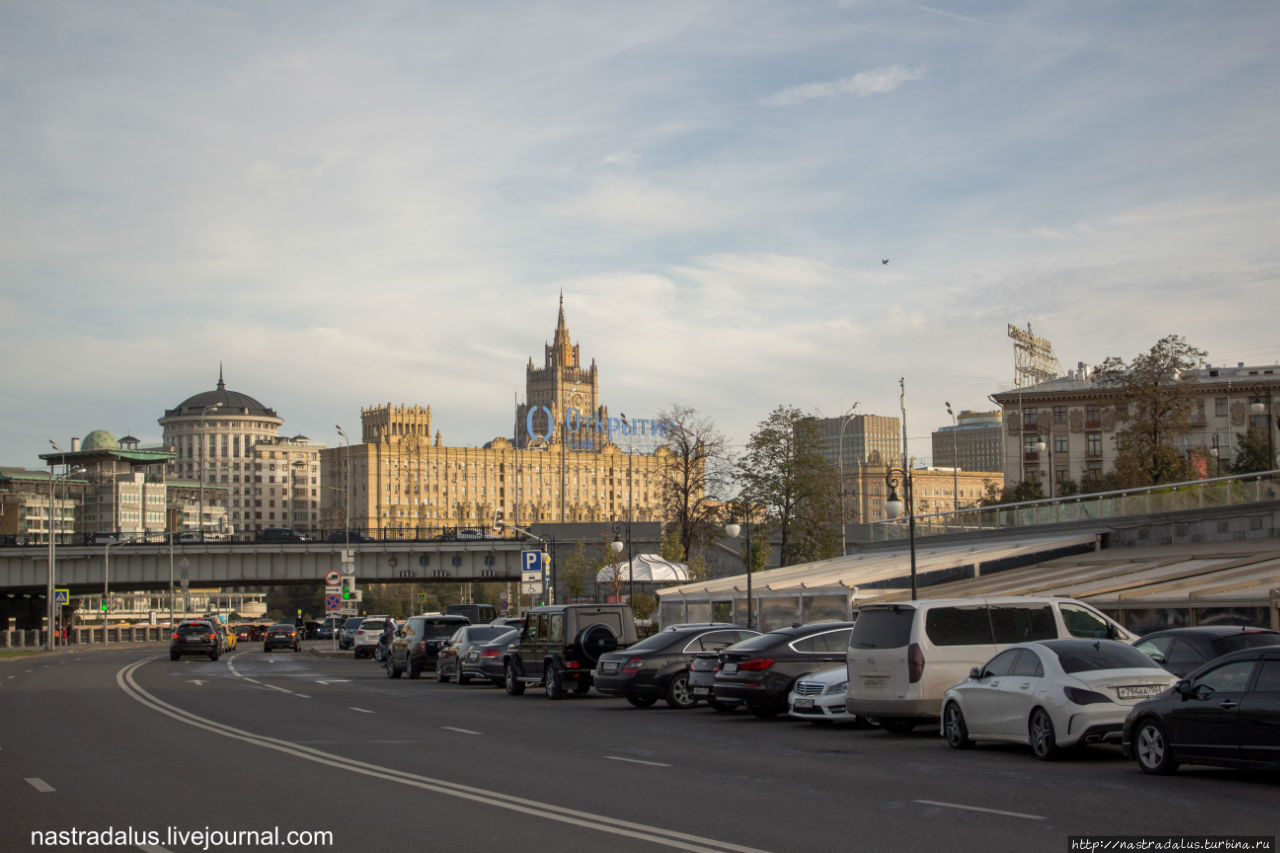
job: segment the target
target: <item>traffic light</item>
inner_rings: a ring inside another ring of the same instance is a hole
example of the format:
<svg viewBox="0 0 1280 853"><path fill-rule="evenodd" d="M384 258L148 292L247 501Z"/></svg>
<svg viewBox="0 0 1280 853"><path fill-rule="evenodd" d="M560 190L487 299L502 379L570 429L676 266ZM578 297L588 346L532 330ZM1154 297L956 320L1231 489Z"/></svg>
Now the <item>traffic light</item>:
<svg viewBox="0 0 1280 853"><path fill-rule="evenodd" d="M353 576L343 576L341 583L341 599L344 601L350 601L354 597L355 589L355 580Z"/></svg>

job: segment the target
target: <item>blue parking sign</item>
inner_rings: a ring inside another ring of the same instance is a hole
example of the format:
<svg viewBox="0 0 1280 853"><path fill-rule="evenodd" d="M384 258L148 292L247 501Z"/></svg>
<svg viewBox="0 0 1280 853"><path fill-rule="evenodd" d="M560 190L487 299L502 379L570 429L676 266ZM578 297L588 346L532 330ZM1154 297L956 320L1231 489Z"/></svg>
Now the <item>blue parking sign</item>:
<svg viewBox="0 0 1280 853"><path fill-rule="evenodd" d="M522 572L541 572L543 567L542 556L542 551L526 550L521 552L522 568Z"/></svg>

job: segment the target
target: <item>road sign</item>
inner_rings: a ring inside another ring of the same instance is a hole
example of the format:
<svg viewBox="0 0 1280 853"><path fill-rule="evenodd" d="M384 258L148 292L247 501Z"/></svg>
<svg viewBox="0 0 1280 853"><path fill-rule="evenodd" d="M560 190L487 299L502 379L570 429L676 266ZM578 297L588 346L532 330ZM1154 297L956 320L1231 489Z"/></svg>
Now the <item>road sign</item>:
<svg viewBox="0 0 1280 853"><path fill-rule="evenodd" d="M69 589L54 589L54 604L60 606L69 604Z"/></svg>
<svg viewBox="0 0 1280 853"><path fill-rule="evenodd" d="M325 597L325 610L331 612L341 609L342 603L340 593L338 594L327 594Z"/></svg>
<svg viewBox="0 0 1280 853"><path fill-rule="evenodd" d="M417 603L422 604L426 602L426 592L419 592L415 594Z"/></svg>
<svg viewBox="0 0 1280 853"><path fill-rule="evenodd" d="M521 594L526 595L540 595L543 590L543 586L540 580L533 582L521 582Z"/></svg>
<svg viewBox="0 0 1280 853"><path fill-rule="evenodd" d="M544 552L536 550L523 550L521 553L521 561L522 573L527 572L541 572Z"/></svg>
<svg viewBox="0 0 1280 853"><path fill-rule="evenodd" d="M335 585L329 586L328 584L325 588L325 595L337 595L341 598L342 587Z"/></svg>
<svg viewBox="0 0 1280 853"><path fill-rule="evenodd" d="M336 570L329 570L325 576L325 581L326 585L331 587L339 585L341 580L341 573Z"/></svg>

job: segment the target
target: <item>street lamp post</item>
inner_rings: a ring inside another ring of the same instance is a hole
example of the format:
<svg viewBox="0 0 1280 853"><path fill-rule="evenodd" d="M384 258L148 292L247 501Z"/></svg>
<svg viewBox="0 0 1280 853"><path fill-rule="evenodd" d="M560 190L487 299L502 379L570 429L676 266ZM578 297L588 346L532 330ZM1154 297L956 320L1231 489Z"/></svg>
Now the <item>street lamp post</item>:
<svg viewBox="0 0 1280 853"><path fill-rule="evenodd" d="M626 540L625 547L627 551L628 581L628 594L634 607L634 581L633 558L631 551L631 539L630 522L626 526ZM614 522L612 526L614 538L610 545L615 554L621 554L624 547L622 539L622 522Z"/></svg>
<svg viewBox="0 0 1280 853"><path fill-rule="evenodd" d="M204 492L205 470L205 454L204 450L206 439L204 432L205 417L207 413L222 408L222 401L203 408L200 418L200 433L199 437L200 447L199 470L199 515L198 520L199 542L204 543Z"/></svg>
<svg viewBox="0 0 1280 853"><path fill-rule="evenodd" d="M634 495L633 461L634 445L630 426L624 413L620 413L621 421L628 434L628 505L627 528L627 543L629 574L629 594L634 600L634 574L632 562L633 558L631 544L631 527L633 519Z"/></svg>
<svg viewBox="0 0 1280 853"><path fill-rule="evenodd" d="M842 422L839 435L838 450L839 487L841 518L841 555L847 554L846 525L847 521L845 497L845 485L843 461L843 438L846 427L854 418L860 403L855 402Z"/></svg>
<svg viewBox="0 0 1280 853"><path fill-rule="evenodd" d="M352 556L350 549L350 479L350 444L349 439L341 426L335 423L335 428L344 442L344 529L345 543L341 563L345 571L351 569ZM338 639L338 632L335 625L333 633L333 647L336 651Z"/></svg>
<svg viewBox="0 0 1280 853"><path fill-rule="evenodd" d="M47 592L46 602L47 606L46 651L54 651L54 638L53 634L55 617L55 557L56 551L54 527L55 494L54 459L49 460L49 510ZM60 450L50 438L50 443L56 452Z"/></svg>
<svg viewBox="0 0 1280 853"><path fill-rule="evenodd" d="M885 482L890 491L885 506L888 518L898 518L905 510L908 519L910 566L911 598L916 601L917 596L916 557L914 533L915 528L912 473L909 452L905 402L905 379L900 377L900 405L902 420L902 467L889 467L886 472ZM896 491L897 485L902 485L904 489L904 498L898 498Z"/></svg>
<svg viewBox="0 0 1280 853"><path fill-rule="evenodd" d="M725 533L732 538L737 538L740 532L745 530L746 542L747 609L747 629L754 629L754 605L752 587L752 571L753 567L751 551L752 542L751 523L749 519L744 519L741 525L736 522L730 522L724 526Z"/></svg>
<svg viewBox="0 0 1280 853"><path fill-rule="evenodd" d="M952 459L953 475L953 513L958 517L958 423L950 402L946 401L946 409L953 421L953 429L952 433L953 441L953 455Z"/></svg>
<svg viewBox="0 0 1280 853"><path fill-rule="evenodd" d="M1055 493L1053 477L1054 473L1053 450L1053 438L1051 430L1047 440L1043 435L1037 436L1036 448L1038 453L1047 451L1048 455L1047 459L1048 465L1048 480L1049 488L1048 497L1051 498L1055 497Z"/></svg>
<svg viewBox="0 0 1280 853"><path fill-rule="evenodd" d="M112 543L109 541L105 544L104 555L104 586L102 611L103 646L107 645L108 641L108 625L109 603L108 593L109 573L109 551Z"/></svg>
<svg viewBox="0 0 1280 853"><path fill-rule="evenodd" d="M1253 399L1250 406L1253 415L1264 415L1264 427L1266 431L1268 445L1267 464L1277 464L1273 441L1272 405L1270 385L1258 385L1253 388ZM1265 397L1265 403L1260 399Z"/></svg>

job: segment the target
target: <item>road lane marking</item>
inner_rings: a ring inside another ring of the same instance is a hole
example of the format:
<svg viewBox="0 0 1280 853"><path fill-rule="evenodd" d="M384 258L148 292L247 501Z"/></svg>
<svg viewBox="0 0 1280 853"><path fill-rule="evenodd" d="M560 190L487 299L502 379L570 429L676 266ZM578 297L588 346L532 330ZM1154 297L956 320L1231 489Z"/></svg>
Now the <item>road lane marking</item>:
<svg viewBox="0 0 1280 853"><path fill-rule="evenodd" d="M350 707L349 710L355 711L368 714L374 714L374 711L361 708L354 707Z"/></svg>
<svg viewBox="0 0 1280 853"><path fill-rule="evenodd" d="M443 779L430 777L341 756L209 720L159 699L141 687L134 677L137 670L150 661L146 659L124 666L116 675L117 684L129 697L148 708L192 727L274 751L353 773L396 783L430 792L477 803L489 808L498 808L542 819L618 836L638 839L652 844L700 853L765 853L760 849L718 840L679 831L583 811Z"/></svg>
<svg viewBox="0 0 1280 853"><path fill-rule="evenodd" d="M40 778L32 777L24 780L33 787L37 791L41 793L55 792L55 788Z"/></svg>
<svg viewBox="0 0 1280 853"><path fill-rule="evenodd" d="M481 732L450 726L443 726L442 729L468 735L481 735Z"/></svg>
<svg viewBox="0 0 1280 853"><path fill-rule="evenodd" d="M615 756L611 756L605 755L606 759L649 766L660 767L672 767L673 765L669 764Z"/></svg>
<svg viewBox="0 0 1280 853"><path fill-rule="evenodd" d="M919 799L912 801L921 804L978 812L1012 817L1031 820L1045 820L1043 816L972 806L929 800Z"/></svg>

